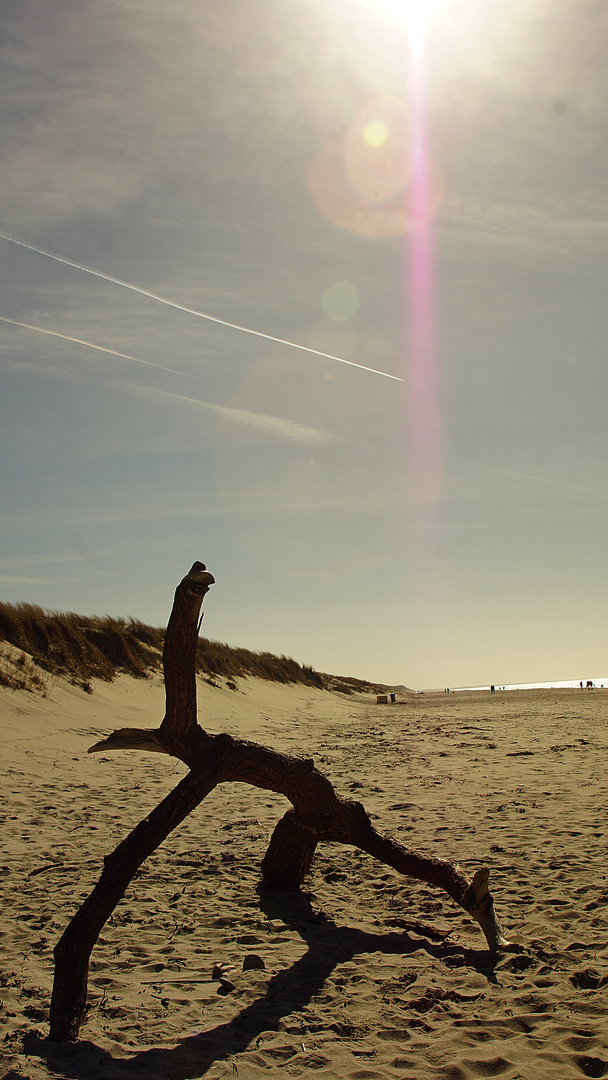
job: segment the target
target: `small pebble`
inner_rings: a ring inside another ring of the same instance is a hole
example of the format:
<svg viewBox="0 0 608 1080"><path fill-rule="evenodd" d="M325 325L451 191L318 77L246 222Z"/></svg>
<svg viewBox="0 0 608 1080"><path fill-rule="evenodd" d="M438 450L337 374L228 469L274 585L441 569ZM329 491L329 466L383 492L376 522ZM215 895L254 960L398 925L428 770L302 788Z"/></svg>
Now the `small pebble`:
<svg viewBox="0 0 608 1080"><path fill-rule="evenodd" d="M252 969L265 969L265 963L262 957L256 954L252 953L246 955L244 958L242 967L244 971Z"/></svg>

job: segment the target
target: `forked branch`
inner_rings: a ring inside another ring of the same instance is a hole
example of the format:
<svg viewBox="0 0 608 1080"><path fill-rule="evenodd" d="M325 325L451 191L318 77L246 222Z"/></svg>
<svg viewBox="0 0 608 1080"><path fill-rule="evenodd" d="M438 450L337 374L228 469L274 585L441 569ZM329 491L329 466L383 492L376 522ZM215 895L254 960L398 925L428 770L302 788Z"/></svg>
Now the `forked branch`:
<svg viewBox="0 0 608 1080"><path fill-rule="evenodd" d="M198 635L198 618L202 601L214 579L202 563L196 562L177 588L165 640L163 659L166 691L166 714L159 729L120 729L90 748L89 752L131 748L170 754L183 760L191 771L104 861L104 869L95 888L69 924L55 949L55 972L50 1019L50 1038L61 1041L77 1038L85 1007L89 957L101 929L125 891L138 868L180 822L220 783L239 781L284 794L293 806L277 824L262 864L263 881L271 888L298 890L309 868L319 841L334 841L358 847L402 874L425 881L445 891L480 924L491 951L508 943L494 913L493 900L488 887L489 870L482 868L470 880L455 864L419 853L376 831L361 803L339 796L325 776L316 769L312 760L287 756L256 743L234 738L226 734L210 735L197 724L195 660Z"/></svg>

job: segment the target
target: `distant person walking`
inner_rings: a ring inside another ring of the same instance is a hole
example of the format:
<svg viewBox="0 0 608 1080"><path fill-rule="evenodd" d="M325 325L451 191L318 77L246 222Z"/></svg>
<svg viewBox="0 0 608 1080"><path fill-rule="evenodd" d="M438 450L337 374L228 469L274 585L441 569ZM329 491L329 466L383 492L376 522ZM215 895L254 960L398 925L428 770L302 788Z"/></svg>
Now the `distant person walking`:
<svg viewBox="0 0 608 1080"><path fill-rule="evenodd" d="M490 690L492 694L495 694L495 686L493 683L490 687Z"/></svg>

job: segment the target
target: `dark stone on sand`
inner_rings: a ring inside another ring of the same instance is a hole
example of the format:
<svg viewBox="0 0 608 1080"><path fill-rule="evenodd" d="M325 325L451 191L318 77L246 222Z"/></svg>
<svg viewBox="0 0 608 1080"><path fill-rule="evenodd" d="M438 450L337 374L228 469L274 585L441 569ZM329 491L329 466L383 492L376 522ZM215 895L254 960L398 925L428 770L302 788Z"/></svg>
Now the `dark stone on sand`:
<svg viewBox="0 0 608 1080"><path fill-rule="evenodd" d="M262 957L256 954L252 953L245 956L243 960L243 971L254 969L265 969L265 963Z"/></svg>

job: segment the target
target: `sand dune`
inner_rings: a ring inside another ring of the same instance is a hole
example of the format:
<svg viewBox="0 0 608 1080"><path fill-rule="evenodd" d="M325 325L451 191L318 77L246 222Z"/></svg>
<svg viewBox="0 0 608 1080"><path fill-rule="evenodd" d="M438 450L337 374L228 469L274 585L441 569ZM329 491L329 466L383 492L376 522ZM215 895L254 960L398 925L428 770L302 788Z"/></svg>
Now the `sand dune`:
<svg viewBox="0 0 608 1080"><path fill-rule="evenodd" d="M608 691L536 691L416 696L391 706L310 689L240 679L239 692L200 683L200 723L313 757L342 793L360 798L381 827L403 841L457 861L469 872L487 863L500 920L523 951L490 957L478 927L443 894L339 845L322 845L303 894L258 895L259 866L274 824L288 805L283 797L237 784L217 789L147 862L104 929L92 957L87 1015L78 1044L57 1045L46 1041L53 944L99 875L103 856L174 786L187 769L169 757L131 752L87 757L87 746L116 726L152 726L163 717L162 683L120 677L113 685L97 684L93 695L56 681L47 700L21 691L2 691L4 847L0 862L2 956L0 982L4 1034L2 1077L20 1080L50 1078L180 1080L199 1077L338 1076L361 1080L474 1080L481 1077L534 1080L608 1076L608 886L606 852Z"/></svg>

